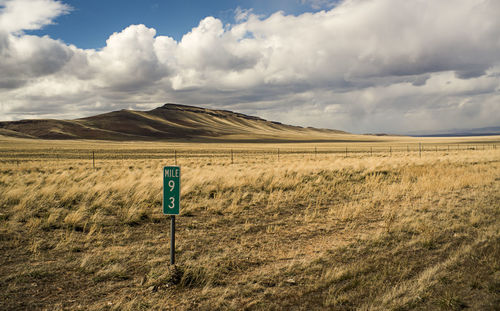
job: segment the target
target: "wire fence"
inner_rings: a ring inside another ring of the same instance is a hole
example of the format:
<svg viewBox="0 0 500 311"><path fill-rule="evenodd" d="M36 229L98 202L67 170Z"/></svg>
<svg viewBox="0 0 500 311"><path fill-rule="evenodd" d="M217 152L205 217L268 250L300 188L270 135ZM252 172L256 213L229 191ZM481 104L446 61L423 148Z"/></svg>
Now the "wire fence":
<svg viewBox="0 0 500 311"><path fill-rule="evenodd" d="M287 147L245 148L175 148L153 149L97 149L93 150L73 149L22 149L10 150L4 149L0 150L0 163L18 163L26 161L37 161L90 160L92 167L96 167L96 161L160 160L164 160L172 165L180 161L191 160L225 160L231 163L245 162L249 160L273 160L278 161L293 157L307 157L311 159L332 155L345 157L388 156L424 156L432 153L439 154L444 154L486 150L497 150L497 144L437 144L377 145L371 146L367 145L357 146L353 144L344 146Z"/></svg>

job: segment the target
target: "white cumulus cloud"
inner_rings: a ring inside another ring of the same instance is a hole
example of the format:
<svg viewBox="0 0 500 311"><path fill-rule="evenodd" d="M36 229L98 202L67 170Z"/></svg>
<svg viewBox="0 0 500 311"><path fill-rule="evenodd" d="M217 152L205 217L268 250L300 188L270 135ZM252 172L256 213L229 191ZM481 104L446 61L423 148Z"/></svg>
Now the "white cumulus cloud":
<svg viewBox="0 0 500 311"><path fill-rule="evenodd" d="M70 6L66 5L59 1L49 0L0 0L0 31L12 33L24 30L32 30L39 29L48 24L53 23L54 18L62 14L67 14L70 10Z"/></svg>
<svg viewBox="0 0 500 311"><path fill-rule="evenodd" d="M133 25L128 27L121 32L112 34L106 42L106 46L101 50L95 53L91 53L89 57L89 64L96 73L96 79L99 85L105 87L110 87L116 90L131 91L138 91L146 85L154 83L166 75L168 71L167 67L159 61L155 48L155 40L156 31L143 25Z"/></svg>

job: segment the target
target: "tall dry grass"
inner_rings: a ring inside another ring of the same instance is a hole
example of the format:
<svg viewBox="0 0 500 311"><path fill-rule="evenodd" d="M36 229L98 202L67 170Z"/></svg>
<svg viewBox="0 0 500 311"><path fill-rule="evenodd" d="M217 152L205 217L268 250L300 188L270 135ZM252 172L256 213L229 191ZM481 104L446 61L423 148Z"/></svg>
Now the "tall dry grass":
<svg viewBox="0 0 500 311"><path fill-rule="evenodd" d="M182 171L182 203L177 236L177 267L168 266L168 218L161 214L162 166L170 163L157 159L101 159L93 170L88 160L58 160L40 161L36 158L2 164L0 179L0 238L3 254L0 275L3 309L41 308L105 310L163 309L167 306L177 309L359 309L363 310L410 309L459 309L466 306L477 309L493 309L499 301L499 276L500 149L459 152L427 152L421 157L415 152L357 156L282 154L279 161L275 155L240 157L232 165L228 157L178 158Z"/></svg>

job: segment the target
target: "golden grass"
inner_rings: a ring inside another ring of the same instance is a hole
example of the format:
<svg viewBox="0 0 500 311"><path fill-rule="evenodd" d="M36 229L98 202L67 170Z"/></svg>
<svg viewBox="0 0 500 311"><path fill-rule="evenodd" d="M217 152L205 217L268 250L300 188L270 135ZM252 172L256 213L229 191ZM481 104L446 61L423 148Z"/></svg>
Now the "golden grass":
<svg viewBox="0 0 500 311"><path fill-rule="evenodd" d="M0 264L0 309L177 310L251 309L282 310L298 309L369 310L458 309L493 310L500 304L500 150L493 147L496 138L482 138L481 144L470 140L425 140L425 146L438 146L438 152L430 148L420 156L417 148L407 152L407 145L418 146L412 139L387 138L377 144L353 143L348 146L348 156L344 155L345 144L218 145L75 142L40 142L6 139L0 146L0 245L2 253ZM162 166L172 164L174 147L182 169L182 213L177 219L177 267L169 267L169 218L161 213ZM95 170L88 153L99 149ZM447 146L458 144L464 148L447 151ZM372 157L369 152L370 147L379 150ZM234 153L233 165L228 152L231 148Z"/></svg>

